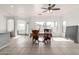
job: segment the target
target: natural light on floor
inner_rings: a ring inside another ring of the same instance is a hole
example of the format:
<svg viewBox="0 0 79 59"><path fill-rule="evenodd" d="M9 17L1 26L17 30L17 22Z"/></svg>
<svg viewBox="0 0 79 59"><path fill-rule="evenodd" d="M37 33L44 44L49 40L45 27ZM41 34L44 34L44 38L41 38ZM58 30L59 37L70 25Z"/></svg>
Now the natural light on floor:
<svg viewBox="0 0 79 59"><path fill-rule="evenodd" d="M54 37L50 40L59 41L63 41L74 42L72 40L64 38L58 37ZM45 39L42 37L38 39L40 40L38 41L43 41Z"/></svg>
<svg viewBox="0 0 79 59"><path fill-rule="evenodd" d="M56 41L71 41L74 42L72 40L64 38L54 37L53 40Z"/></svg>

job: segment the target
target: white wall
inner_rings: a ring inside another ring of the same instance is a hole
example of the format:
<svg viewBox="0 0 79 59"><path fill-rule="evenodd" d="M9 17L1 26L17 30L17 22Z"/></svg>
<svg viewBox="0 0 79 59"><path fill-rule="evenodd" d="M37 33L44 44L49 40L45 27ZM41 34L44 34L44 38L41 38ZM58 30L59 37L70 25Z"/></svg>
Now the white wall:
<svg viewBox="0 0 79 59"><path fill-rule="evenodd" d="M64 13L63 17L63 20L67 21L67 26L71 26L78 25L79 24L79 7L77 7L78 10L73 10L72 8L73 12L70 12L65 15Z"/></svg>
<svg viewBox="0 0 79 59"><path fill-rule="evenodd" d="M0 33L5 32L6 32L6 21L5 16L4 18L1 14L0 16Z"/></svg>

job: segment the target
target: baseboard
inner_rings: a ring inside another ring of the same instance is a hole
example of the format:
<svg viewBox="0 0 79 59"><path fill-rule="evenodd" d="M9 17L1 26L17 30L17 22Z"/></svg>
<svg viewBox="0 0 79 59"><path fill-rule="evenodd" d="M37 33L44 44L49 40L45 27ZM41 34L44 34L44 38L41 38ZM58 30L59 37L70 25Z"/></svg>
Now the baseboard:
<svg viewBox="0 0 79 59"><path fill-rule="evenodd" d="M2 49L8 46L9 44L9 43L1 47L0 48L1 49Z"/></svg>

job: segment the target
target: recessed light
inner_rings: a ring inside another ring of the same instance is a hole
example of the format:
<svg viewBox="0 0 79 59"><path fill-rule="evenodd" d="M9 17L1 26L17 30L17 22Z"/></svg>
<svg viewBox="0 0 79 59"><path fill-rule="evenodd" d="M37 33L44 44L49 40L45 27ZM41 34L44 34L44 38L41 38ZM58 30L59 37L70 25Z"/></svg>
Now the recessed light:
<svg viewBox="0 0 79 59"><path fill-rule="evenodd" d="M13 8L14 6L15 5L11 5L9 6Z"/></svg>

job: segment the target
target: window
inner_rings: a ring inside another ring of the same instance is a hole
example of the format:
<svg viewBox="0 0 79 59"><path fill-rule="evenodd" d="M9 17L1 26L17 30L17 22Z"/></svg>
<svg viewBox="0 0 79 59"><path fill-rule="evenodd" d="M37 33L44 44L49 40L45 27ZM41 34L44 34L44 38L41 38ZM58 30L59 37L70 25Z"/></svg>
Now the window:
<svg viewBox="0 0 79 59"><path fill-rule="evenodd" d="M63 21L62 32L65 32L66 28L66 21Z"/></svg>
<svg viewBox="0 0 79 59"><path fill-rule="evenodd" d="M7 22L7 29L9 32L14 31L14 20L13 19L9 19Z"/></svg>

